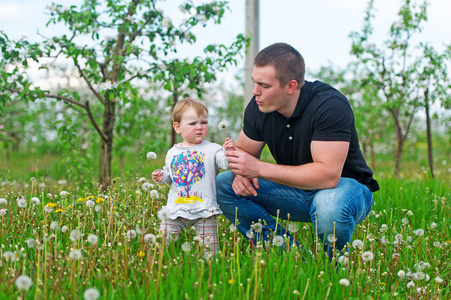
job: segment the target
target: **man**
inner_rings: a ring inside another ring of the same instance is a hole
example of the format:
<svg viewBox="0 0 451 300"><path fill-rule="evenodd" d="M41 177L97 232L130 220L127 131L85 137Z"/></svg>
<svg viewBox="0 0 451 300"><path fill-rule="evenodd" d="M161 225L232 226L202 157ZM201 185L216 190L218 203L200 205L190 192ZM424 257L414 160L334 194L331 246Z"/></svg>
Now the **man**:
<svg viewBox="0 0 451 300"><path fill-rule="evenodd" d="M361 153L352 110L348 101L340 92L330 86L320 82L304 82L305 69L304 60L297 50L285 43L279 43L268 46L255 57L252 78L255 84L253 92L254 96L245 110L243 128L236 143L237 150L226 153L231 171L219 174L217 178L217 200L226 218L233 223L237 222L239 231L246 236L253 224L260 222L263 226L261 237L265 243L271 238L271 232L289 235L272 216L277 216L291 221L312 222L319 239L325 243L325 249L331 256L334 250L342 250L350 241L356 224L361 223L370 211L373 203L372 193L379 189L378 183L372 177L372 172L366 163ZM266 143L277 164L268 163L258 160Z"/></svg>

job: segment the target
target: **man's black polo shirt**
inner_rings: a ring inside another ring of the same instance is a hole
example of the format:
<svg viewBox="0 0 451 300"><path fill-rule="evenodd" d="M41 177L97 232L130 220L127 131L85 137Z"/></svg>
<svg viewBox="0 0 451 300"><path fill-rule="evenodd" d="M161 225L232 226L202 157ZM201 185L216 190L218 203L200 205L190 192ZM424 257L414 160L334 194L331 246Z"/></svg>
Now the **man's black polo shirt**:
<svg viewBox="0 0 451 300"><path fill-rule="evenodd" d="M265 142L277 163L283 165L300 165L313 162L310 146L311 141L345 141L350 142L349 150L342 173L342 177L353 178L365 185L373 192L379 189L378 182L371 177L373 173L367 165L359 147L359 142L352 109L346 97L337 90L328 85L318 81L312 82L306 82L301 90L301 94L293 115L288 119L278 112L262 113L259 109L254 97L245 109L243 130L247 137L253 140Z"/></svg>

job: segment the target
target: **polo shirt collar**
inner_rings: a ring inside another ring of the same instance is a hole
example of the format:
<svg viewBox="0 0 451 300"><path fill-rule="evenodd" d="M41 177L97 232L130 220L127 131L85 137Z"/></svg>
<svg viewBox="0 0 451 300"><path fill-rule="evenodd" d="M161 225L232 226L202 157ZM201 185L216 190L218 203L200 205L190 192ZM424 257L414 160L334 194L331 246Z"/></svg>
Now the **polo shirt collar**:
<svg viewBox="0 0 451 300"><path fill-rule="evenodd" d="M292 116L289 118L294 118L301 117L311 99L312 82L305 81L305 85L301 88L301 92L294 112Z"/></svg>

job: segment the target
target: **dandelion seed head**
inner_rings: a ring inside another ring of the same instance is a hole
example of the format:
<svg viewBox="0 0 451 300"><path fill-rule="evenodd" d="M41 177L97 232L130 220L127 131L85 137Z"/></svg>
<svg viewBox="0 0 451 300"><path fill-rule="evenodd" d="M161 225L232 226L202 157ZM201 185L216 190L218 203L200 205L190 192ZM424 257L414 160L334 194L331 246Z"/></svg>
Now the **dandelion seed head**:
<svg viewBox="0 0 451 300"><path fill-rule="evenodd" d="M399 278L403 278L407 275L406 274L404 270L399 270L397 274L397 275Z"/></svg>
<svg viewBox="0 0 451 300"><path fill-rule="evenodd" d="M89 288L85 290L83 296L85 300L97 300L100 296L100 292L95 288Z"/></svg>
<svg viewBox="0 0 451 300"><path fill-rule="evenodd" d="M188 252L191 251L192 247L191 243L189 242L184 242L181 247L184 252Z"/></svg>
<svg viewBox="0 0 451 300"><path fill-rule="evenodd" d="M39 205L40 201L40 199L36 197L32 197L31 201L36 205Z"/></svg>
<svg viewBox="0 0 451 300"><path fill-rule="evenodd" d="M15 283L18 289L23 290L27 290L31 287L32 283L32 281L29 276L23 275L22 275L18 277L17 278L15 282Z"/></svg>
<svg viewBox="0 0 451 300"><path fill-rule="evenodd" d="M78 260L81 259L82 255L81 251L77 249L74 249L69 252L69 258L74 260Z"/></svg>
<svg viewBox="0 0 451 300"><path fill-rule="evenodd" d="M419 271L415 273L414 273L412 277L412 279L416 281L421 280L423 280L425 278L425 274L423 272Z"/></svg>
<svg viewBox="0 0 451 300"><path fill-rule="evenodd" d="M262 231L263 226L262 225L261 223L256 223L252 225L252 227L256 234L257 233L261 233Z"/></svg>
<svg viewBox="0 0 451 300"><path fill-rule="evenodd" d="M232 233L236 231L237 228L236 227L234 224L231 224L229 227L230 232L232 232Z"/></svg>
<svg viewBox="0 0 451 300"><path fill-rule="evenodd" d="M299 230L299 224L294 222L290 222L288 225L287 229L289 232L294 234L295 233Z"/></svg>
<svg viewBox="0 0 451 300"><path fill-rule="evenodd" d="M401 243L404 239L403 235L401 234L396 234L395 237L395 241L399 243Z"/></svg>
<svg viewBox="0 0 451 300"><path fill-rule="evenodd" d="M154 234L148 233L149 234L145 234L143 238L146 243L154 244L156 240L156 236Z"/></svg>
<svg viewBox="0 0 451 300"><path fill-rule="evenodd" d="M158 213L158 218L163 221L167 220L169 217L169 213L170 213L168 209L166 208L161 209Z"/></svg>
<svg viewBox="0 0 451 300"><path fill-rule="evenodd" d="M152 188L153 188L153 184L148 182L144 182L141 187L142 189L146 191Z"/></svg>
<svg viewBox="0 0 451 300"><path fill-rule="evenodd" d="M69 227L67 226L62 226L61 231L64 233L68 231Z"/></svg>
<svg viewBox="0 0 451 300"><path fill-rule="evenodd" d="M62 191L59 193L61 197L65 197L69 195L69 192L65 191Z"/></svg>
<svg viewBox="0 0 451 300"><path fill-rule="evenodd" d="M360 239L355 239L352 243L352 247L355 249L362 249L363 247L363 241L359 240Z"/></svg>
<svg viewBox="0 0 451 300"><path fill-rule="evenodd" d="M136 232L141 235L145 233L147 230L145 227L141 227L137 224L135 228Z"/></svg>
<svg viewBox="0 0 451 300"><path fill-rule="evenodd" d="M362 253L362 260L366 262L370 261L374 258L374 254L370 251L366 251Z"/></svg>
<svg viewBox="0 0 451 300"><path fill-rule="evenodd" d="M59 223L55 221L53 221L50 225L50 229L54 230L58 229L59 225Z"/></svg>
<svg viewBox="0 0 451 300"><path fill-rule="evenodd" d="M132 239L136 237L137 236L137 232L135 230L131 229L126 232L126 236L128 239Z"/></svg>
<svg viewBox="0 0 451 300"><path fill-rule="evenodd" d="M0 198L0 204L2 205L6 205L8 203L7 199L3 198Z"/></svg>
<svg viewBox="0 0 451 300"><path fill-rule="evenodd" d="M151 190L150 193L151 198L154 199L159 199L159 194L157 190Z"/></svg>
<svg viewBox="0 0 451 300"><path fill-rule="evenodd" d="M86 203L85 203L88 208L93 208L95 206L95 202L92 200L87 200Z"/></svg>
<svg viewBox="0 0 451 300"><path fill-rule="evenodd" d="M282 246L284 243L284 238L282 236L278 235L276 235L273 239L272 241L273 245L278 246Z"/></svg>
<svg viewBox="0 0 451 300"><path fill-rule="evenodd" d="M35 239L31 238L30 238L26 240L27 246L29 248L33 248L35 245Z"/></svg>
<svg viewBox="0 0 451 300"><path fill-rule="evenodd" d="M339 284L345 287L349 286L350 284L349 280L345 278L343 278L339 280Z"/></svg>
<svg viewBox="0 0 451 300"><path fill-rule="evenodd" d="M203 244L203 240L200 236L196 235L193 239L194 242L198 242L199 244Z"/></svg>
<svg viewBox="0 0 451 300"><path fill-rule="evenodd" d="M436 277L435 280L436 283L439 284L443 283L444 281L442 278L438 277Z"/></svg>
<svg viewBox="0 0 451 300"><path fill-rule="evenodd" d="M6 216L7 210L7 209L0 209L0 217L4 216L5 214Z"/></svg>
<svg viewBox="0 0 451 300"><path fill-rule="evenodd" d="M18 198L17 204L19 208L26 208L27 204L27 202L24 198L20 198L19 200Z"/></svg>
<svg viewBox="0 0 451 300"><path fill-rule="evenodd" d="M249 239L253 239L254 237L254 231L253 233L252 229L248 230L246 233L246 237Z"/></svg>
<svg viewBox="0 0 451 300"><path fill-rule="evenodd" d="M80 230L76 229L75 229L71 231L70 235L70 239L73 241L75 241L80 240L80 239L82 235Z"/></svg>
<svg viewBox="0 0 451 300"><path fill-rule="evenodd" d="M407 288L411 288L415 287L415 283L412 281L411 281L407 284Z"/></svg>
<svg viewBox="0 0 451 300"><path fill-rule="evenodd" d="M10 251L5 251L3 255L6 261L9 262L14 262L16 259L16 255L15 253Z"/></svg>
<svg viewBox="0 0 451 300"><path fill-rule="evenodd" d="M97 236L93 234L89 234L87 238L87 240L90 244L94 245L98 243L98 238Z"/></svg>
<svg viewBox="0 0 451 300"><path fill-rule="evenodd" d="M157 157L156 153L154 152L148 152L146 156L147 158L147 159L151 160L155 160Z"/></svg>
<svg viewBox="0 0 451 300"><path fill-rule="evenodd" d="M226 121L222 121L218 124L218 128L221 130L223 130L227 128L228 127L228 123Z"/></svg>
<svg viewBox="0 0 451 300"><path fill-rule="evenodd" d="M343 255L342 255L338 257L338 261L341 265L345 266L348 265L349 261L348 257L347 257Z"/></svg>
<svg viewBox="0 0 451 300"><path fill-rule="evenodd" d="M336 236L334 235L336 234L330 234L327 236L327 240L331 243L335 243L337 240Z"/></svg>

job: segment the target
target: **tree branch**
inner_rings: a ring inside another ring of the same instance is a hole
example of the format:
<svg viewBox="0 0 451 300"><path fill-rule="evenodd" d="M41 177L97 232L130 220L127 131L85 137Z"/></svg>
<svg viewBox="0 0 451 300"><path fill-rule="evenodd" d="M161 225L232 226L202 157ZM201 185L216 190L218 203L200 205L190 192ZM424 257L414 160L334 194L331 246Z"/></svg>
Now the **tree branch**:
<svg viewBox="0 0 451 300"><path fill-rule="evenodd" d="M99 126L95 120L89 105L89 101L86 101L85 104L85 108L91 121L91 122L94 126L96 130L104 141L107 142L108 140L108 138L105 133L101 130Z"/></svg>
<svg viewBox="0 0 451 300"><path fill-rule="evenodd" d="M86 109L86 106L83 104L68 97L59 95L43 93L42 96L43 97L35 97L38 98L52 98L62 100L68 103L74 104L83 108ZM19 93L23 92L17 89L7 89L10 91L14 93L21 94ZM29 96L33 96L33 95L29 93L25 93L25 95Z"/></svg>
<svg viewBox="0 0 451 300"><path fill-rule="evenodd" d="M101 95L96 91L90 82L87 78L85 73L83 71L79 65L78 63L76 66L80 74L83 78L86 83L87 83L89 88L94 94L99 101L103 104L105 104L105 102Z"/></svg>

